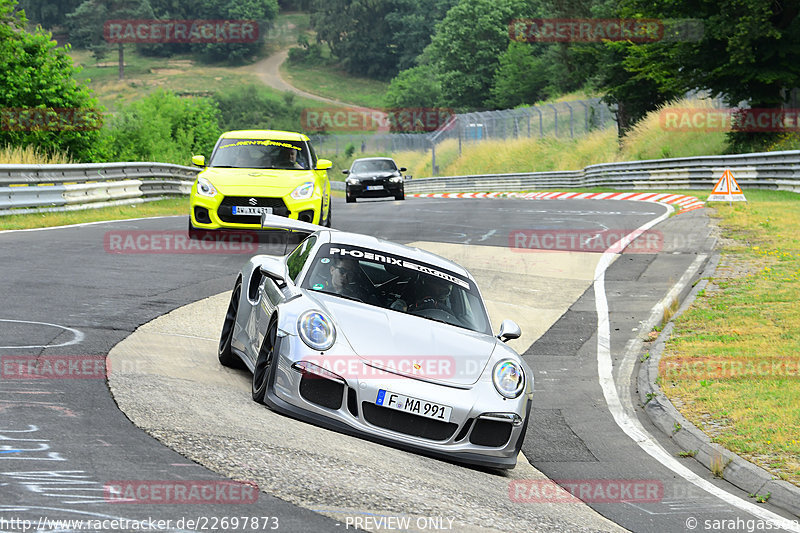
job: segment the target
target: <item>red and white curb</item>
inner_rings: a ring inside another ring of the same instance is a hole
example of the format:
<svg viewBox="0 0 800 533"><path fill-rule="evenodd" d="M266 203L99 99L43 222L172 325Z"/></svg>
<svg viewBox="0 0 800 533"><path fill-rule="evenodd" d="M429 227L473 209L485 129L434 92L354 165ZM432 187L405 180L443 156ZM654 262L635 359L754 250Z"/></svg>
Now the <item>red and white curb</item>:
<svg viewBox="0 0 800 533"><path fill-rule="evenodd" d="M665 203L680 206L680 213L704 207L706 203L695 197L683 195L662 193L612 192L587 193L569 192L531 192L527 193L513 192L493 192L489 193L421 193L407 194L407 196L417 198L511 198L535 200L555 200L578 199L639 201Z"/></svg>

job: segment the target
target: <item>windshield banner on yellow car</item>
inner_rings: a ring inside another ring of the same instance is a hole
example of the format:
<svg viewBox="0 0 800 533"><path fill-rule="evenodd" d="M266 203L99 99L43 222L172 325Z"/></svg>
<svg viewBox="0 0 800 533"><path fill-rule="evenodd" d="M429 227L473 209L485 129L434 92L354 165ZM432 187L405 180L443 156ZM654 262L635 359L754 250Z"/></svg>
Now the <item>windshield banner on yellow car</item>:
<svg viewBox="0 0 800 533"><path fill-rule="evenodd" d="M287 148L292 148L299 151L302 149L287 142L276 141L268 140L255 140L238 140L232 143L220 145L219 147L220 149L239 146L249 146L253 145L272 146L277 146Z"/></svg>

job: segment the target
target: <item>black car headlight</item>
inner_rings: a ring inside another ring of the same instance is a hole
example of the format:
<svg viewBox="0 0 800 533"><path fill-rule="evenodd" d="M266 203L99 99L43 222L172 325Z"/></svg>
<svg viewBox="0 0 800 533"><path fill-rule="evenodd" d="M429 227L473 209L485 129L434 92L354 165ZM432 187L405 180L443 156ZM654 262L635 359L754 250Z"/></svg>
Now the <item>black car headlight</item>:
<svg viewBox="0 0 800 533"><path fill-rule="evenodd" d="M505 359L496 363L492 372L492 377L493 383L496 389L503 397L511 399L518 397L523 392L525 385L525 376L522 367L514 361L509 359Z"/></svg>
<svg viewBox="0 0 800 533"><path fill-rule="evenodd" d="M328 349L334 344L336 336L336 331L332 321L329 317L320 311L311 310L305 312L299 316L297 325L299 334L304 343L312 349L320 351L324 351Z"/></svg>

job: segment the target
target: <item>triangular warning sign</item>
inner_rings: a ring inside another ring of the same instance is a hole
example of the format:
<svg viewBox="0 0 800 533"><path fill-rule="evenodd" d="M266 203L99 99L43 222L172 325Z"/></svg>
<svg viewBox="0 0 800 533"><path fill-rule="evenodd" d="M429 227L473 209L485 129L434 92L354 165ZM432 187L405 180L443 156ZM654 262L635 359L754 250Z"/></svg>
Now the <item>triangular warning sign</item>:
<svg viewBox="0 0 800 533"><path fill-rule="evenodd" d="M747 201L741 189L729 169L726 169L714 187L711 193L707 199L707 202L718 201Z"/></svg>

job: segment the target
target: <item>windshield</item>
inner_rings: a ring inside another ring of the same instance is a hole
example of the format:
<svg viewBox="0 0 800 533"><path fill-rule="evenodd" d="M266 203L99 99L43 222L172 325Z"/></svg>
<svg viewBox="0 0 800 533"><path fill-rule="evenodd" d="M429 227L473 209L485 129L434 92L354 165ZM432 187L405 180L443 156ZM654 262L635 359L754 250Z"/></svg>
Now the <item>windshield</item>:
<svg viewBox="0 0 800 533"><path fill-rule="evenodd" d="M209 166L213 167L259 169L308 169L309 154L306 143L302 141L294 141L255 139L237 139L222 139L215 150Z"/></svg>
<svg viewBox="0 0 800 533"><path fill-rule="evenodd" d="M369 160L365 161L357 161L352 164L351 172L356 173L381 172L388 171L395 171L397 168L395 164L392 160Z"/></svg>
<svg viewBox="0 0 800 533"><path fill-rule="evenodd" d="M448 324L487 334L492 334L486 312L473 281L435 266L379 251L339 244L328 244L321 247L314 259L311 269L302 284L304 288Z"/></svg>

